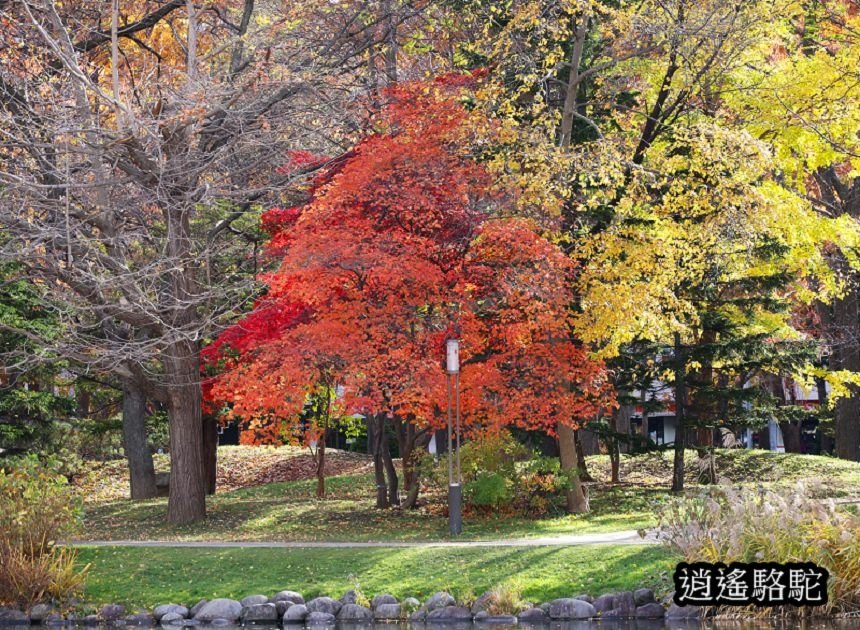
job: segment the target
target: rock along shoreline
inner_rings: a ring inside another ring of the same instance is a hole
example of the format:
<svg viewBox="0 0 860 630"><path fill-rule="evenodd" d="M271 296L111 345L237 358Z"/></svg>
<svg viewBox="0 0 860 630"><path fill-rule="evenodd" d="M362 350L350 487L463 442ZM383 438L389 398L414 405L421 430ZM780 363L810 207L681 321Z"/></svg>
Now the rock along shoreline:
<svg viewBox="0 0 860 630"><path fill-rule="evenodd" d="M283 590L272 596L250 595L240 600L221 598L202 600L191 606L170 603L157 606L151 610L128 610L120 604L106 604L95 613L61 612L61 608L48 604L36 604L27 611L0 607L0 626L44 625L61 627L66 625L160 627L169 630L198 626L226 627L230 626L281 625L286 630L308 626L331 626L335 624L415 623L440 624L544 625L552 622L577 620L670 619L699 620L703 615L703 609L694 606L678 607L667 597L658 602L652 589L642 588L637 590L605 594L595 598L588 595L557 599L537 605L527 604L516 610L496 602L493 592L486 592L469 605L460 604L446 591L437 592L423 602L411 597L400 600L389 594L379 594L368 600L352 590L337 599L325 596L307 600L297 591Z"/></svg>

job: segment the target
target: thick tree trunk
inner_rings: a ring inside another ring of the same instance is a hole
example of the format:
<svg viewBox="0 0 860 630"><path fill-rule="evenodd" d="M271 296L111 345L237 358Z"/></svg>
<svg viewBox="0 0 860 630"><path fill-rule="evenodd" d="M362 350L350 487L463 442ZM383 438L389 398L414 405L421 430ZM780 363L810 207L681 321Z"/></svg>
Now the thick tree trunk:
<svg viewBox="0 0 860 630"><path fill-rule="evenodd" d="M383 457L382 453L384 440L384 420L379 416L375 416L371 421L373 432L373 450L374 472L376 487L376 508L383 509L389 507L388 497Z"/></svg>
<svg viewBox="0 0 860 630"><path fill-rule="evenodd" d="M325 467L326 445L326 432L324 431L320 437L317 448L317 468L316 473L317 479L316 498L324 498L326 490L325 485Z"/></svg>
<svg viewBox="0 0 860 630"><path fill-rule="evenodd" d="M157 496L155 472L152 455L149 449L145 424L146 410L146 398L144 392L134 382L123 383L123 402L122 413L123 445L129 469L130 485L130 495L132 500L141 500Z"/></svg>
<svg viewBox="0 0 860 630"><path fill-rule="evenodd" d="M852 288L840 299L834 301L833 306L834 341L831 367L836 370L848 370L860 373L860 341L858 337L860 325L860 313L858 313L858 292L856 288ZM855 461L860 460L860 394L854 386L851 386L852 396L840 398L836 403L834 411L835 437L835 455L840 458Z"/></svg>
<svg viewBox="0 0 860 630"><path fill-rule="evenodd" d="M801 453L801 442L800 438L801 432L800 421L793 421L791 422L784 422L778 423L783 436L785 451L788 453Z"/></svg>
<svg viewBox="0 0 860 630"><path fill-rule="evenodd" d="M821 420L819 420L819 426L820 446L821 454L833 454L835 447L833 435L825 433L821 425ZM815 380L818 398L819 409L826 409L828 396L827 394L826 383L824 379L816 376Z"/></svg>
<svg viewBox="0 0 860 630"><path fill-rule="evenodd" d="M217 450L218 442L217 421L214 417L206 415L203 419L203 440L205 477L206 491L206 495L214 495L216 491L217 479Z"/></svg>
<svg viewBox="0 0 860 630"><path fill-rule="evenodd" d="M574 430L566 425L560 423L557 428L560 455L561 469L567 473L571 484L566 494L567 510L571 513L585 513L589 511L588 501L579 476L580 467L576 450Z"/></svg>
<svg viewBox="0 0 860 630"><path fill-rule="evenodd" d="M686 362L684 356L679 333L675 333L674 340L675 385L676 427L674 450L672 487L672 492L682 492L684 488L684 480L685 470L684 461L686 437L686 420L685 416L686 408Z"/></svg>
<svg viewBox="0 0 860 630"><path fill-rule="evenodd" d="M383 431L382 450L382 458L387 479L388 501L390 506L399 506L400 502L399 493L399 480L396 468L393 462L391 455L387 436Z"/></svg>
<svg viewBox="0 0 860 630"><path fill-rule="evenodd" d="M172 344L165 351L166 380L168 384L168 409L171 464L168 509L168 521L175 524L189 523L206 517L203 453L203 441L199 363L199 352L195 343L182 340Z"/></svg>
<svg viewBox="0 0 860 630"><path fill-rule="evenodd" d="M579 477L582 482L593 482L594 478L590 474L587 467L587 461L585 457L582 436L582 430L579 429L574 431L574 436L576 452L579 466L578 467L580 471Z"/></svg>

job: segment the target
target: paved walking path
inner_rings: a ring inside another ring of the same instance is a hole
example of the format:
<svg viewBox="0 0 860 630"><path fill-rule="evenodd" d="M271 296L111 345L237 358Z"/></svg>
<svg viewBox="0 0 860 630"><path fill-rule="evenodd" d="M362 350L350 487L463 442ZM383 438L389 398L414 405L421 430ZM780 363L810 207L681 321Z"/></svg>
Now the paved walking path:
<svg viewBox="0 0 860 630"><path fill-rule="evenodd" d="M447 547L511 547L562 546L604 544L622 545L633 544L653 544L657 542L653 535L648 535L643 539L634 529L625 531L536 538L460 541L438 541L426 542L416 541L404 542L400 541L384 542L261 542L175 541L70 541L61 543L70 546L113 546L136 547L176 547L199 548L420 548Z"/></svg>

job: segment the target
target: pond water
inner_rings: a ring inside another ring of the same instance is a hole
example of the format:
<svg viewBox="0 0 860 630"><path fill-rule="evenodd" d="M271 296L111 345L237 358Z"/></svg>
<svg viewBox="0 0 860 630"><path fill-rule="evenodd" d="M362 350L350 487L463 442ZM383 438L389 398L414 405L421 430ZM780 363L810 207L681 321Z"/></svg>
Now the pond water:
<svg viewBox="0 0 860 630"><path fill-rule="evenodd" d="M729 630L763 630L767 629L790 630L860 630L860 618L845 619L745 620L710 620L701 621L679 620L653 620L561 621L544 624L533 624L449 623L439 624L405 623L371 624L339 623L330 625L320 624L302 627L298 625L287 626L288 630L512 630ZM192 630L243 630L241 626L227 625L198 625ZM282 625L261 625L245 626L244 630L251 628L255 630L282 630ZM101 630L117 630L115 627L103 627ZM100 630L89 626L86 630Z"/></svg>

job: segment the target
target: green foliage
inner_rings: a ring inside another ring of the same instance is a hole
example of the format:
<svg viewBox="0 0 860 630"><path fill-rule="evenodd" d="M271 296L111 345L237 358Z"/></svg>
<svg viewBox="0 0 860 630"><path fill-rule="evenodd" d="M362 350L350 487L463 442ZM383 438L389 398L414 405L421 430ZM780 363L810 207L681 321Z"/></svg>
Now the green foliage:
<svg viewBox="0 0 860 630"><path fill-rule="evenodd" d="M496 507L511 502L511 493L508 487L508 481L502 474L491 472L481 471L470 481L464 485L464 493L467 500L474 505L480 507Z"/></svg>
<svg viewBox="0 0 860 630"><path fill-rule="evenodd" d="M461 448L461 464L465 479L469 480L477 478L481 473L497 473L506 478L512 478L515 473L515 462L527 458L529 454L528 450L514 438L508 430L503 430L498 432L488 433L466 443Z"/></svg>
<svg viewBox="0 0 860 630"><path fill-rule="evenodd" d="M64 476L53 466L39 462L37 458L30 456L7 463L5 468L0 468L0 604L28 605L50 596L56 599L65 599L77 593L83 585L86 569L75 569L76 553L72 550L55 548L54 541L60 536L69 532L77 522L79 515L78 503Z"/></svg>

